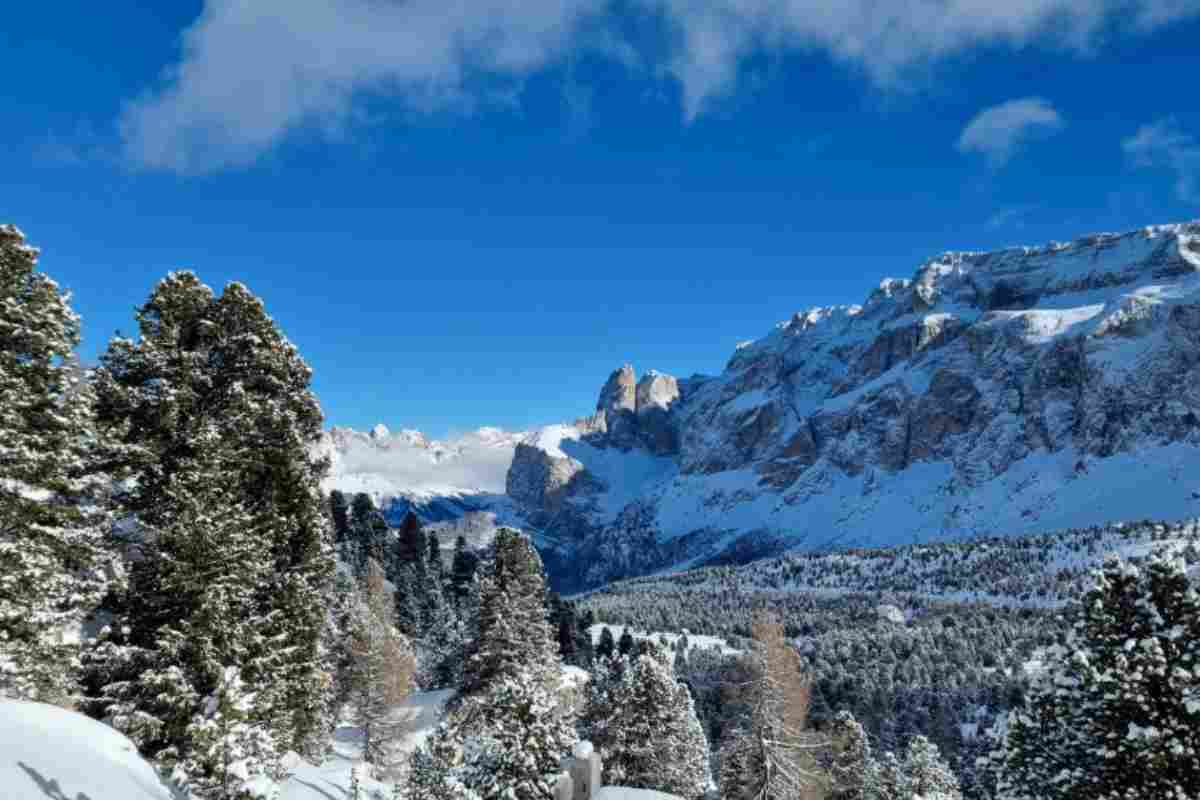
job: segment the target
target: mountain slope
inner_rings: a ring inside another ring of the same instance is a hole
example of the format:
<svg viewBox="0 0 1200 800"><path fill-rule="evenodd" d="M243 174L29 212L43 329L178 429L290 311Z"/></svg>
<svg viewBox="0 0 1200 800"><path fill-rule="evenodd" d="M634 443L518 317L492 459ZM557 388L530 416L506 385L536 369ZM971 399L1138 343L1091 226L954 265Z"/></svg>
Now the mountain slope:
<svg viewBox="0 0 1200 800"><path fill-rule="evenodd" d="M796 315L762 339L739 347L720 376L682 380L652 372L637 381L630 366L616 371L604 386L594 416L532 433L516 446L505 486L522 516L560 546L546 558L564 586L588 586L621 576L712 560L740 561L793 548L885 545L1085 526L1132 518L1179 518L1200 513L1200 222L987 253L950 252L923 263L910 280L885 280L862 305L814 309Z"/></svg>

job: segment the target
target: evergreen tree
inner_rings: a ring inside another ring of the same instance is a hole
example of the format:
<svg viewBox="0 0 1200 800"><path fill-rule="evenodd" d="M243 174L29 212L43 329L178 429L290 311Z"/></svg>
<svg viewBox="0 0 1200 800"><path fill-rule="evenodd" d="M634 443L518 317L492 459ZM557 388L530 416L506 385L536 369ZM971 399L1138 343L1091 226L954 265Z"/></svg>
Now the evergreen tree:
<svg viewBox="0 0 1200 800"><path fill-rule="evenodd" d="M376 507L370 496L364 493L357 493L351 504L348 535L354 540L358 556L358 562L353 565L359 574L365 574L366 561L373 560L381 564L386 564L388 544L388 527L381 512Z"/></svg>
<svg viewBox="0 0 1200 800"><path fill-rule="evenodd" d="M414 567L410 564L405 564L397 570L394 580L394 598L396 626L406 637L415 638L421 634L423 616L420 601L420 579Z"/></svg>
<svg viewBox="0 0 1200 800"><path fill-rule="evenodd" d="M107 526L103 482L94 474L100 449L91 406L92 392L73 359L79 339L79 319L69 305L69 299L49 277L35 269L38 251L27 245L21 232L11 225L0 226L0 694L63 702L72 691L74 648L57 644L59 633L97 605L104 588L101 568L106 557L101 542Z"/></svg>
<svg viewBox="0 0 1200 800"><path fill-rule="evenodd" d="M435 626L445 623L445 598L443 580L443 567L441 559L440 544L436 534L431 533L427 537L427 545L428 554L425 561L424 584L421 592L422 610L422 624L423 634L429 634Z"/></svg>
<svg viewBox="0 0 1200 800"><path fill-rule="evenodd" d="M494 541L495 556L480 584L480 605L477 635L469 648L464 671L462 693L469 696L501 676L517 674L530 665L544 666L558 663L556 640L547 619L544 576L540 557L527 537L514 529L500 528Z"/></svg>
<svg viewBox="0 0 1200 800"><path fill-rule="evenodd" d="M1052 800L1083 797L1111 800L1135 797L1194 798L1200 786L1200 720L1200 596L1189 581L1183 561L1157 556L1139 567L1111 558L1095 576L1095 585L1085 594L1067 644L1048 648L1042 652L1043 669L1035 676L1023 705L1009 713L1006 733L991 762L997 776L998 797L1004 800Z"/></svg>
<svg viewBox="0 0 1200 800"><path fill-rule="evenodd" d="M701 797L710 784L708 743L696 714L690 692L677 679L663 651L642 654L621 670L604 665L589 689L585 731L600 753L606 772L605 783L657 790L689 798Z"/></svg>
<svg viewBox="0 0 1200 800"><path fill-rule="evenodd" d="M629 656L635 650L635 641L629 628L627 627L619 638L617 646L619 655L624 656Z"/></svg>
<svg viewBox="0 0 1200 800"><path fill-rule="evenodd" d="M849 712L844 711L839 713L830 731L831 746L828 769L831 787L830 800L877 800L867 793L867 776L872 766L872 755L867 735L863 727Z"/></svg>
<svg viewBox="0 0 1200 800"><path fill-rule="evenodd" d="M484 800L552 800L557 770L576 740L572 717L561 708L554 687L533 673L521 673L500 675L475 694L465 698L413 756L409 790L412 800L461 800L468 797Z"/></svg>
<svg viewBox="0 0 1200 800"><path fill-rule="evenodd" d="M598 660L606 660L612 657L616 652L616 644L611 630L608 626L604 626L601 630L600 638L597 646L595 650L595 658Z"/></svg>
<svg viewBox="0 0 1200 800"><path fill-rule="evenodd" d="M575 632L576 639L575 644L575 664L585 669L590 669L595 658L595 649L592 638L591 628L595 623L595 615L591 609L587 609L579 617Z"/></svg>
<svg viewBox="0 0 1200 800"><path fill-rule="evenodd" d="M416 570L423 584L427 560L428 546L426 534L420 521L416 514L410 511L404 518L397 532L397 537L394 549L394 561L397 569L409 564Z"/></svg>
<svg viewBox="0 0 1200 800"><path fill-rule="evenodd" d="M268 657L263 641L273 627L257 605L256 586L272 577L273 563L248 533L254 531L255 519L211 473L196 469L172 483L173 519L162 518L163 528L142 530L145 549L131 564L129 588L118 624L106 627L84 658L84 683L88 696L85 709L104 717L136 743L141 751L200 796L226 789L234 778L248 778L264 770L274 755L275 740L267 722L245 706L254 691L243 682L242 670L253 671L261 659ZM248 754L232 760L228 757L233 742L255 743ZM241 764L236 774L229 771L232 761Z"/></svg>
<svg viewBox="0 0 1200 800"><path fill-rule="evenodd" d="M246 785L263 766L277 762L277 747L269 732L263 726L252 723L253 697L243 682L236 667L225 667L213 692L203 702L201 712L193 717L187 728L187 736L192 744L177 773L194 797L208 797L230 800L234 798L249 800L258 795Z"/></svg>
<svg viewBox="0 0 1200 800"><path fill-rule="evenodd" d="M87 657L89 710L98 717L116 715L141 731L133 736L145 753L181 764L193 742L177 719L214 691L225 667L236 667L254 701L250 722L265 726L279 747L312 755L330 729L325 694L332 686L321 644L333 572L332 543L319 484L328 464L313 454L322 432L321 411L310 389L311 371L266 313L262 303L240 284L231 283L218 298L191 273L180 271L161 281L137 313L140 338L112 340L96 374L97 416L102 429L125 444L127 456L118 466L126 480L119 505L137 520L142 553L126 592L115 598L115 624ZM151 669L143 691L125 686L132 664L144 660ZM165 712L158 706L173 693L181 699ZM182 642L176 631L187 631L199 644ZM167 687L156 695L150 685L157 679ZM235 630L247 633L239 642L230 639Z"/></svg>
<svg viewBox="0 0 1200 800"><path fill-rule="evenodd" d="M450 580L455 604L460 605L468 598L474 579L479 559L469 548L465 536L459 535L456 540L452 563Z"/></svg>
<svg viewBox="0 0 1200 800"><path fill-rule="evenodd" d="M958 779L942 758L938 748L923 736L915 736L910 742L905 752L902 764L903 779L902 792L905 798L925 800L963 800Z"/></svg>
<svg viewBox="0 0 1200 800"><path fill-rule="evenodd" d="M386 762L391 731L386 722L387 714L410 692L415 668L415 661L409 641L393 627L391 609L382 568L377 561L369 560L363 584L360 605L351 626L351 679L356 723L363 733L363 758L378 778Z"/></svg>
<svg viewBox="0 0 1200 800"><path fill-rule="evenodd" d="M479 610L475 638L469 646L462 687L445 722L413 758L410 790L415 800L440 800L451 797L550 799L553 789L554 773L575 739L573 715L561 700L561 664L545 607L545 585L541 559L525 535L504 527L497 532L494 557L479 582Z"/></svg>
<svg viewBox="0 0 1200 800"><path fill-rule="evenodd" d="M340 544L349 536L351 531L349 506L345 496L341 491L335 489L330 492L330 510L335 542Z"/></svg>

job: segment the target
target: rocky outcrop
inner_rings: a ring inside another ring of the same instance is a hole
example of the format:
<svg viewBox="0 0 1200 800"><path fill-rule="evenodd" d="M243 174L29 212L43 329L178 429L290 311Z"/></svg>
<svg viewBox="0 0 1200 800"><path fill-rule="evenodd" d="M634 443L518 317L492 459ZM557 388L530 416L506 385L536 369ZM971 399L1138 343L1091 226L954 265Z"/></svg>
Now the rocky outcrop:
<svg viewBox="0 0 1200 800"><path fill-rule="evenodd" d="M924 262L910 279L884 281L861 305L811 309L793 316L762 339L739 346L720 375L679 381L653 372L636 381L632 366L619 369L606 383L592 424L578 427L573 466L548 469L531 453L512 468L538 476L539 486L512 495L525 510L559 511L545 531L561 544L564 561L585 553L589 562L574 575L580 585L690 559L739 558L777 548L872 544L1098 524L1118 518L1186 516L1200 512L1200 356L1200 222L987 253L950 252Z"/></svg>
<svg viewBox="0 0 1200 800"><path fill-rule="evenodd" d="M653 453L660 455L672 454L678 451L678 437L670 415L671 410L681 395L676 377L651 370L637 383L635 410L638 434L642 443Z"/></svg>

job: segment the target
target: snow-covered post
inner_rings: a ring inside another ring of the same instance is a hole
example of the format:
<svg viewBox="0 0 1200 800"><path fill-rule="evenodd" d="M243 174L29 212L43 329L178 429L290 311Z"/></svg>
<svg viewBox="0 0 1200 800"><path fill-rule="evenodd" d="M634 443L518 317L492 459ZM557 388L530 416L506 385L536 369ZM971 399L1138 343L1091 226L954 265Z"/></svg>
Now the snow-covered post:
<svg viewBox="0 0 1200 800"><path fill-rule="evenodd" d="M595 751L590 741L578 741L573 748L573 759L569 771L574 791L573 800L591 800L601 787L602 762L599 756Z"/></svg>
<svg viewBox="0 0 1200 800"><path fill-rule="evenodd" d="M558 775L556 783L553 792L554 800L574 800L574 783L569 771L564 771Z"/></svg>

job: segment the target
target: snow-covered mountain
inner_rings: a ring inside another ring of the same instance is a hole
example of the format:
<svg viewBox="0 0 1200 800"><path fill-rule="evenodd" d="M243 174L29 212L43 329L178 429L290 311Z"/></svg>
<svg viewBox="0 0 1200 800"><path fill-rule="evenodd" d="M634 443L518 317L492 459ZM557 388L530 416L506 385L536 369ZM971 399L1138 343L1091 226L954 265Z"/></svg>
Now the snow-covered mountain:
<svg viewBox="0 0 1200 800"><path fill-rule="evenodd" d="M348 494L366 492L397 523L410 509L429 522L452 520L474 511L498 511L504 515L511 505L503 495L506 473L511 463L515 445L527 435L487 427L445 440L429 439L417 430L401 430L392 434L385 425L377 425L369 433L336 426L325 434L319 450L331 460L331 471L325 482L325 490L338 489Z"/></svg>
<svg viewBox="0 0 1200 800"><path fill-rule="evenodd" d="M780 324L764 338L738 346L721 375L680 380L651 371L638 380L631 366L615 371L601 391L594 416L534 432L516 445L505 488L525 520L558 546L545 555L562 585L595 585L611 578L714 560L740 561L793 548L820 549L835 545L885 545L1087 526L1120 519L1188 517L1200 510L1200 221L990 253L949 252L921 264L911 279L887 279L860 305L810 309Z"/></svg>

